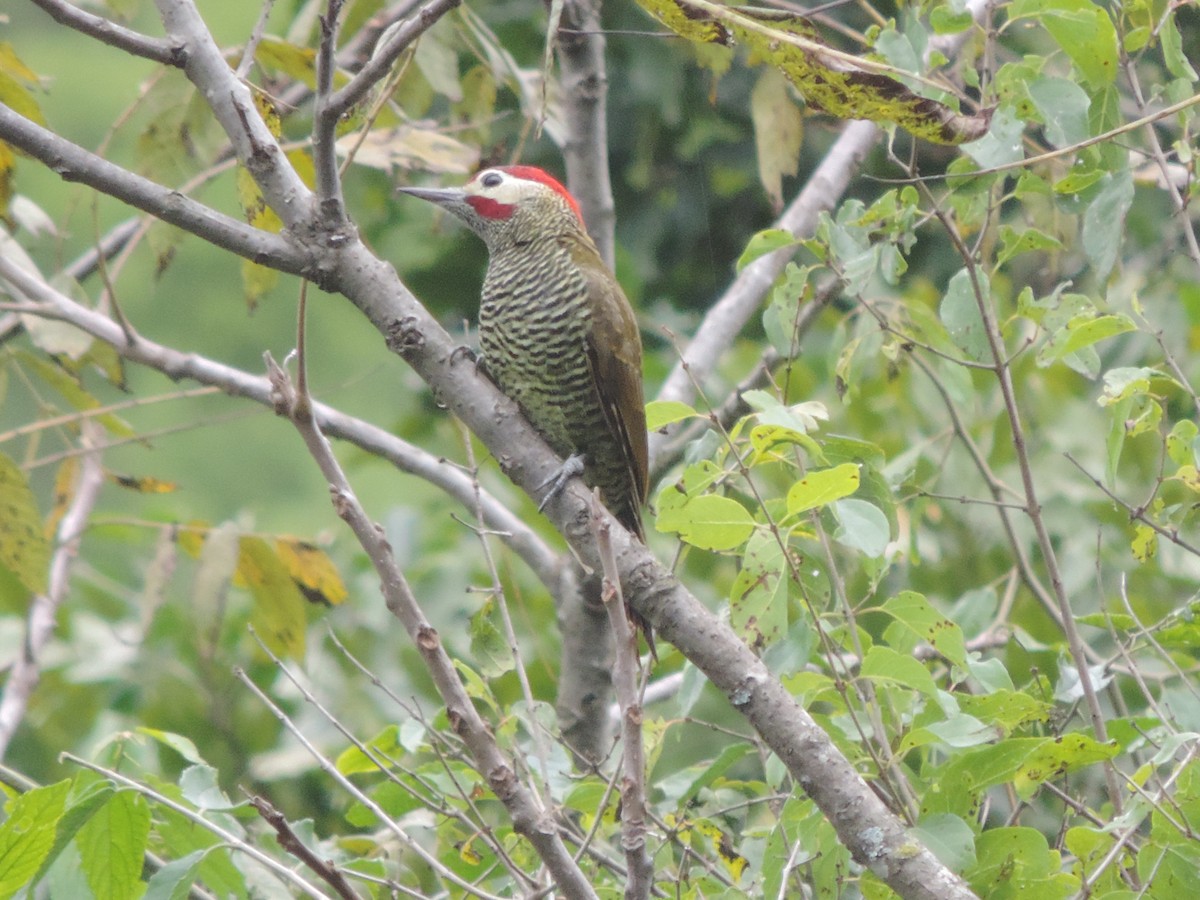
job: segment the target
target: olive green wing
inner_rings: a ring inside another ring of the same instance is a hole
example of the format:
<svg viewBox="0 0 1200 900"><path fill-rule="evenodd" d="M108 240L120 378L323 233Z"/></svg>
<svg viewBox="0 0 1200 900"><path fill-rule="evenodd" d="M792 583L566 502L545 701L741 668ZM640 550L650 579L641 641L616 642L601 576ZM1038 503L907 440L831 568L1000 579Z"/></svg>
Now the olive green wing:
<svg viewBox="0 0 1200 900"><path fill-rule="evenodd" d="M633 494L629 501L632 516L637 517L637 510L645 503L648 489L648 443L642 375L642 348L639 329L632 307L612 274L589 241L571 245L573 259L585 275L592 322L587 351L594 381L610 431L618 437L628 467ZM633 527L641 535L640 518Z"/></svg>

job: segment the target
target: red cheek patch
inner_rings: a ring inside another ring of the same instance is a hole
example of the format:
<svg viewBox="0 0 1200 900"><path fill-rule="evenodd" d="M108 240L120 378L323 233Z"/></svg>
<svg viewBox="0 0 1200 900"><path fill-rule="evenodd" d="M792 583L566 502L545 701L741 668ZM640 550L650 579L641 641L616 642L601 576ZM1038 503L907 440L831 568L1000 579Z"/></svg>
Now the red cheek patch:
<svg viewBox="0 0 1200 900"><path fill-rule="evenodd" d="M481 216L488 219L500 220L509 218L513 214L515 205L501 203L489 198L478 196L467 197L467 203Z"/></svg>

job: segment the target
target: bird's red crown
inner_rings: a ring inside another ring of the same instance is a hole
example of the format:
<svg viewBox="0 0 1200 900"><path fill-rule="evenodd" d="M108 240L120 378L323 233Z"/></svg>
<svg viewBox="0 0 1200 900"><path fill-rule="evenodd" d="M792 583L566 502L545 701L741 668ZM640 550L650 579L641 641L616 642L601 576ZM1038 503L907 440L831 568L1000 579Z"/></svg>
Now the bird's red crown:
<svg viewBox="0 0 1200 900"><path fill-rule="evenodd" d="M537 167L524 165L495 167L499 170L518 178L543 184L558 193L568 204L582 224L583 218L580 206L576 200L560 182L543 170Z"/></svg>

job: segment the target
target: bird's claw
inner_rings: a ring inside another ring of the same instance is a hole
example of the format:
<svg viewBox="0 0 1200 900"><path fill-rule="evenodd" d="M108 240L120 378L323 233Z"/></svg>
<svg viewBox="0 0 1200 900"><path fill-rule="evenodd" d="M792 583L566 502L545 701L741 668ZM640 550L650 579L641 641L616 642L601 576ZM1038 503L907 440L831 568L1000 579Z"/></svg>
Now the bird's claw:
<svg viewBox="0 0 1200 900"><path fill-rule="evenodd" d="M538 511L542 512L549 503L561 493L571 479L584 473L585 465L585 455L573 452L563 463L558 470L538 486L538 491L549 486L548 491L539 504Z"/></svg>
<svg viewBox="0 0 1200 900"><path fill-rule="evenodd" d="M480 359L472 347L465 345L459 345L451 352L450 359L451 364L457 363L460 360L468 360L475 363L478 366Z"/></svg>

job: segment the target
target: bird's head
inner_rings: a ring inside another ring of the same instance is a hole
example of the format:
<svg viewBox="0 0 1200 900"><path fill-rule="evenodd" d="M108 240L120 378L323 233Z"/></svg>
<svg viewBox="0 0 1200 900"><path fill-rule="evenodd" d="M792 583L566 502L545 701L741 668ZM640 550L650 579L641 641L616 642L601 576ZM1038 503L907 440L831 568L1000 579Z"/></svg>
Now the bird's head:
<svg viewBox="0 0 1200 900"><path fill-rule="evenodd" d="M553 237L567 231L578 232L584 228L579 205L563 185L541 169L530 166L502 166L483 169L460 188L435 189L407 187L399 191L436 204L461 219L494 250L544 237Z"/></svg>

